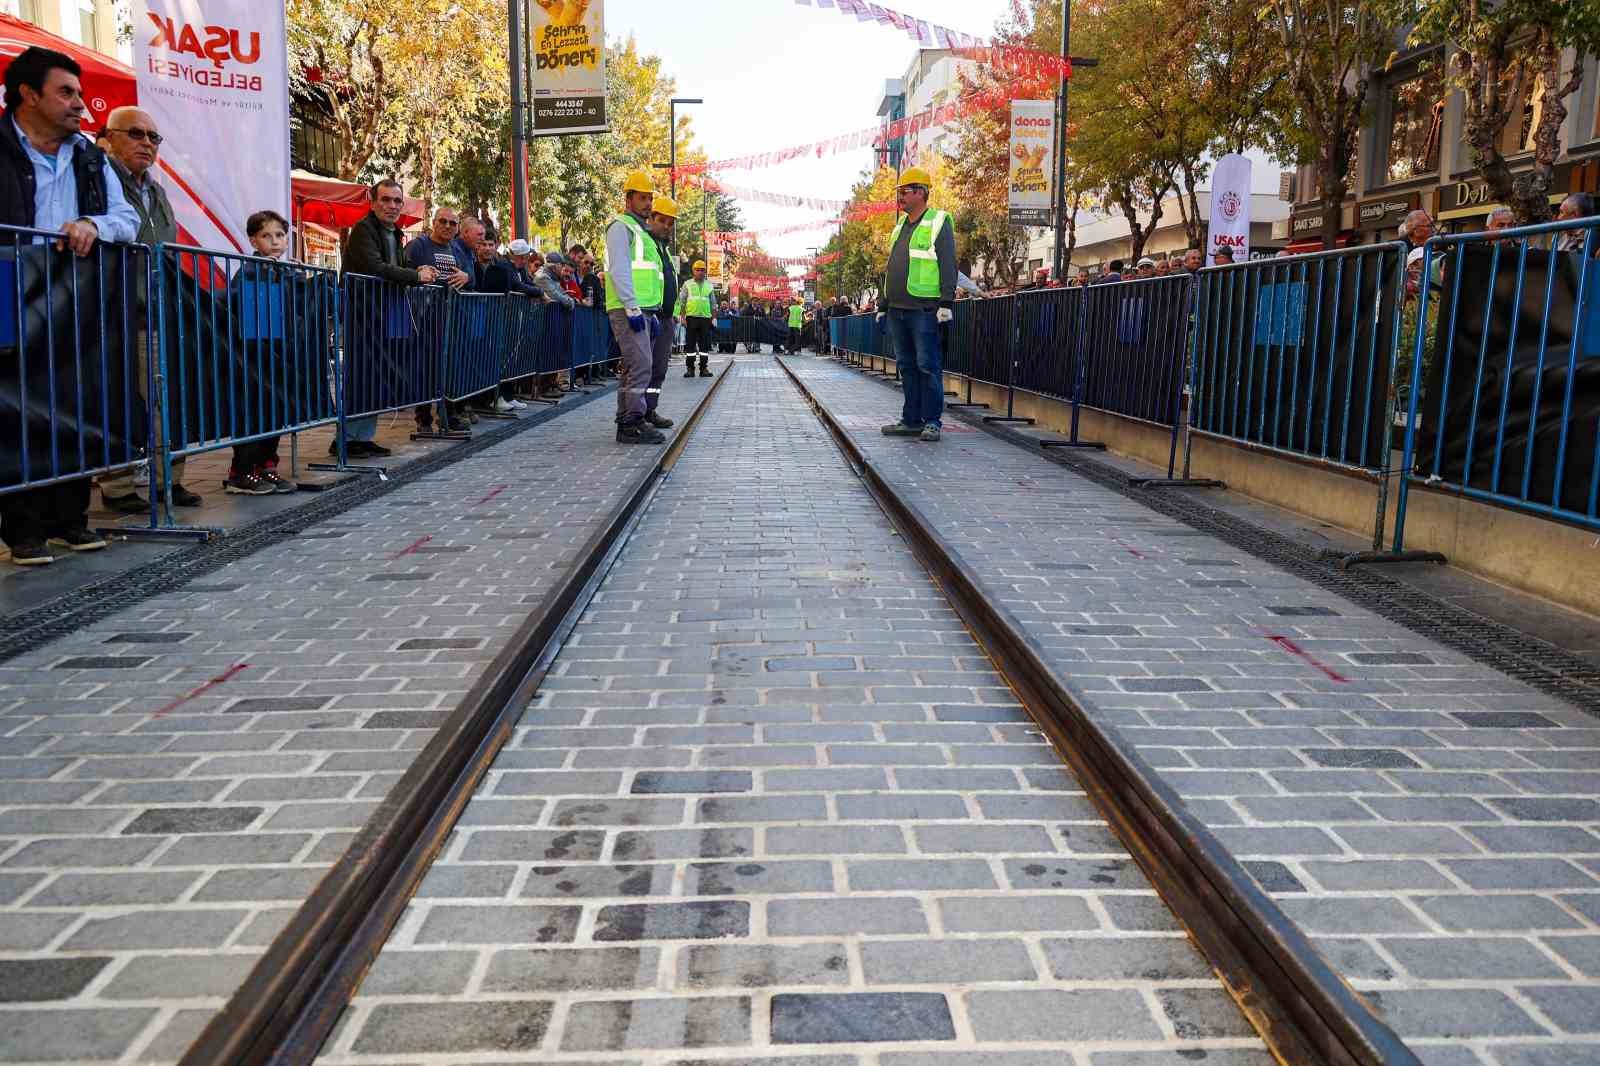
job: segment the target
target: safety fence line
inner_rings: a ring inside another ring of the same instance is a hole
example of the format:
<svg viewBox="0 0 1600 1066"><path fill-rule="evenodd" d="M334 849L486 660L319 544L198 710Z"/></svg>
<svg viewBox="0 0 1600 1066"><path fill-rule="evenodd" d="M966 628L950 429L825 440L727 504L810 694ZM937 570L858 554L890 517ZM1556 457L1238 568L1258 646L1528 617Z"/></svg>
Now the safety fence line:
<svg viewBox="0 0 1600 1066"><path fill-rule="evenodd" d="M1220 267L1179 275L959 302L945 335L945 371L967 381L966 409L974 380L1005 390L1006 413L983 415L987 422L1030 422L1014 415L1016 391L1045 395L1071 405L1072 434L1045 446L1097 446L1078 437L1080 409L1105 412L1167 429L1171 440L1166 478L1141 479L1147 487L1219 484L1191 476L1194 440L1211 438L1368 479L1377 487L1371 551L1344 556L1342 564L1444 558L1404 548L1408 497L1417 484L1592 530L1600 526L1600 219L1433 238L1419 251L1394 242ZM874 315L830 319L830 340L848 361L895 358ZM1389 514L1392 485L1399 485L1392 521Z"/></svg>

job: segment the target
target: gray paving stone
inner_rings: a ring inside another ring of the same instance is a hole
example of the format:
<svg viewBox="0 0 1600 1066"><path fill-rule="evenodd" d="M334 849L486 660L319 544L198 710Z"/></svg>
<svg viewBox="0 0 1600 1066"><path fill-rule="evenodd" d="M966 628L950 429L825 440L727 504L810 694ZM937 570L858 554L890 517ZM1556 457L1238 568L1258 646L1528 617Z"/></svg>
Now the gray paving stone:
<svg viewBox="0 0 1600 1066"><path fill-rule="evenodd" d="M832 865L826 862L747 862L738 863L694 863L687 868L685 879L685 892L694 895L733 895L832 892L835 886Z"/></svg>
<svg viewBox="0 0 1600 1066"><path fill-rule="evenodd" d="M917 900L909 898L835 898L799 900L778 899L767 905L768 930L776 936L821 936L926 933L927 925L923 910Z"/></svg>
<svg viewBox="0 0 1600 1066"><path fill-rule="evenodd" d="M1214 988L1157 989L1156 997L1180 1040L1251 1037L1256 1034L1227 993Z"/></svg>
<svg viewBox="0 0 1600 1066"><path fill-rule="evenodd" d="M1382 1016L1401 1037L1474 1037L1530 1035L1543 1033L1543 1028L1507 995L1495 989L1456 988L1370 991L1366 994L1377 1006Z"/></svg>
<svg viewBox="0 0 1600 1066"><path fill-rule="evenodd" d="M867 982L892 985L913 984L965 985L974 983L1033 981L1038 975L1025 946L1021 941L985 938L965 940L912 940L870 941L861 945L861 953Z"/></svg>
<svg viewBox="0 0 1600 1066"><path fill-rule="evenodd" d="M574 937L580 913L578 907L557 907L526 903L511 905L457 905L437 904L429 907L415 938L416 944L540 944L571 941Z"/></svg>
<svg viewBox="0 0 1600 1066"><path fill-rule="evenodd" d="M651 904L631 904L603 907L597 915L593 937L597 941L673 940L678 939L711 939L749 935L749 905L743 901L718 901Z"/></svg>
<svg viewBox="0 0 1600 1066"><path fill-rule="evenodd" d="M947 999L942 994L913 992L867 993L811 994L789 993L774 995L771 1004L771 1035L774 1044L876 1043L956 1039Z"/></svg>
<svg viewBox="0 0 1600 1066"><path fill-rule="evenodd" d="M1530 895L1455 895L1418 898L1416 904L1431 918L1448 930L1464 932L1501 932L1543 930L1561 930L1581 928L1580 922L1547 898Z"/></svg>
<svg viewBox="0 0 1600 1066"><path fill-rule="evenodd" d="M359 992L364 995L419 995L452 996L465 991L477 961L476 953L460 951L385 951L377 959L362 981Z"/></svg>
<svg viewBox="0 0 1600 1066"><path fill-rule="evenodd" d="M352 1048L357 1054L404 1055L460 1051L501 1052L528 1052L538 1050L544 1039L552 1010L549 1002L519 1000L510 1002L421 1003L381 1004L372 1009L356 1038Z"/></svg>
<svg viewBox="0 0 1600 1066"><path fill-rule="evenodd" d="M1015 990L970 992L964 997L975 1037L981 1041L1019 1041L1156 1040L1161 1033L1139 993L1131 990L1079 990Z"/></svg>
<svg viewBox="0 0 1600 1066"><path fill-rule="evenodd" d="M561 1047L565 1051L592 1051L747 1045L751 1035L750 1000L743 997L704 997L689 999L652 999L577 1003L572 1006L563 1031Z"/></svg>
<svg viewBox="0 0 1600 1066"><path fill-rule="evenodd" d="M1549 957L1528 942L1505 937L1481 938L1459 937L1389 938L1381 941L1383 946L1407 971L1420 978L1435 980L1479 979L1490 980L1560 979L1562 971Z"/></svg>
<svg viewBox="0 0 1600 1066"><path fill-rule="evenodd" d="M809 943L797 945L743 944L694 945L681 950L678 957L678 986L687 989L730 987L754 988L801 985L843 984L849 982L849 960L844 944Z"/></svg>
<svg viewBox="0 0 1600 1066"><path fill-rule="evenodd" d="M650 988L655 982L659 963L659 950L653 947L515 950L496 952L490 959L481 987L487 992L548 993L607 991Z"/></svg>
<svg viewBox="0 0 1600 1066"><path fill-rule="evenodd" d="M119 951L218 948L247 916L248 911L188 908L173 909L135 911L104 917L92 917L68 938L62 946L69 951Z"/></svg>
<svg viewBox="0 0 1600 1066"><path fill-rule="evenodd" d="M104 998L114 1000L151 1000L210 999L223 995L240 984L259 958L255 955L222 954L213 955L140 956L130 960L112 979L102 993Z"/></svg>
<svg viewBox="0 0 1600 1066"><path fill-rule="evenodd" d="M854 891L909 891L932 890L988 889L999 887L988 863L979 860L955 860L947 859L925 860L908 859L904 860L874 860L852 861L847 864L849 885Z"/></svg>
<svg viewBox="0 0 1600 1066"><path fill-rule="evenodd" d="M1162 982L1186 979L1203 979L1211 974L1210 966L1187 938L1096 938L1079 937L1065 940L1043 940L1042 946L1054 977L1062 980L1086 981L1140 980Z"/></svg>
<svg viewBox="0 0 1600 1066"><path fill-rule="evenodd" d="M0 1003L41 1002L71 999L84 990L113 959L107 957L84 956L72 958L0 959Z"/></svg>
<svg viewBox="0 0 1600 1066"><path fill-rule="evenodd" d="M0 1062L114 1060L158 1014L155 1008L89 1008L83 1009L17 1010L0 1011Z"/></svg>

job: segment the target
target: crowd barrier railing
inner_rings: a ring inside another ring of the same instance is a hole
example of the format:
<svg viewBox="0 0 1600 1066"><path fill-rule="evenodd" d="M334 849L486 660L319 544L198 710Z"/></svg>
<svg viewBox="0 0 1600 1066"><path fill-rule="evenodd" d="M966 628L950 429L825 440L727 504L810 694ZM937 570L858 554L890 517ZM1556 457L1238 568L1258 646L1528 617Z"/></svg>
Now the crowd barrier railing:
<svg viewBox="0 0 1600 1066"><path fill-rule="evenodd" d="M144 459L153 430L149 397L158 389L159 363L147 317L154 270L151 249L143 245L98 243L82 258L60 247L63 235L48 230L0 226L0 431L0 498L0 507L29 507L27 492L126 468Z"/></svg>
<svg viewBox="0 0 1600 1066"><path fill-rule="evenodd" d="M1600 219L1430 238L1408 287L1416 292L1415 337L1408 351L1406 431L1391 551L1383 557L1414 556L1404 548L1411 487L1419 482L1469 498L1600 531L1600 260Z"/></svg>
<svg viewBox="0 0 1600 1066"><path fill-rule="evenodd" d="M609 327L602 311L540 304L522 294L456 293L435 285L411 286L294 263L178 245L98 244L82 258L61 247L62 234L0 226L0 350L0 403L11 416L0 421L0 498L21 507L28 491L104 475L124 475L148 463L152 488L149 525L116 526L117 533L204 539L218 530L176 524L172 512L173 463L191 456L333 425L336 461L312 469L383 471L349 466L347 446L352 422L410 408L436 408L448 427L448 404L510 387L521 379L581 369L611 359Z"/></svg>

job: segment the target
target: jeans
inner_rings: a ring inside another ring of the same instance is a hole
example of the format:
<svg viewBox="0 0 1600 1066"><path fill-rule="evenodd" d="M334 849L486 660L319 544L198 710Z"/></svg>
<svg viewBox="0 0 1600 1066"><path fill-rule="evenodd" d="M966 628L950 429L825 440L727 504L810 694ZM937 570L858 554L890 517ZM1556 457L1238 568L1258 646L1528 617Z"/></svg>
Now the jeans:
<svg viewBox="0 0 1600 1066"><path fill-rule="evenodd" d="M904 395L902 423L909 426L940 426L944 402L944 387L942 371L942 345L935 310L913 310L890 308L887 313L888 334L893 344Z"/></svg>

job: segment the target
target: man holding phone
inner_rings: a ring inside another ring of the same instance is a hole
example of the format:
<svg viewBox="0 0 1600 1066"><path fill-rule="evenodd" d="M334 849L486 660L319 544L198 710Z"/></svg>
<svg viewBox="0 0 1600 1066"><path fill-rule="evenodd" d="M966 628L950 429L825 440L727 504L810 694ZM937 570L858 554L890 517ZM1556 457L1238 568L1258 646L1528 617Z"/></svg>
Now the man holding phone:
<svg viewBox="0 0 1600 1066"><path fill-rule="evenodd" d="M459 257L462 247L457 240L460 224L457 213L452 208L440 206L435 212L429 231L408 243L405 250L405 264L414 269L426 266L434 268L438 273L438 280L452 289L459 290L468 285L472 278L473 266L471 262L462 262Z"/></svg>

